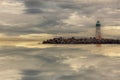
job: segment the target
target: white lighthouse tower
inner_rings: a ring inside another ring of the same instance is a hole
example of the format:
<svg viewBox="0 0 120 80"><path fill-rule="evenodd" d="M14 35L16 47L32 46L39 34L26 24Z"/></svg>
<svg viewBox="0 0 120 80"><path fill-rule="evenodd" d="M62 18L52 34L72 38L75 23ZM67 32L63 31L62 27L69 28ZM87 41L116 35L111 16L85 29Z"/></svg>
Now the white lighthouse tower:
<svg viewBox="0 0 120 80"><path fill-rule="evenodd" d="M102 36L101 35L101 25L100 21L97 21L96 26L96 39L101 40Z"/></svg>

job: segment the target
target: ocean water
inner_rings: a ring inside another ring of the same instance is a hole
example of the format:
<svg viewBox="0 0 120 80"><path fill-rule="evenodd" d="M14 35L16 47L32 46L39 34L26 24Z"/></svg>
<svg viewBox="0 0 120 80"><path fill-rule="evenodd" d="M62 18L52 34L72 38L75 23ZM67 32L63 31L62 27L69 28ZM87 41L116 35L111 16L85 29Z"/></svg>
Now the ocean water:
<svg viewBox="0 0 120 80"><path fill-rule="evenodd" d="M17 42L8 41L4 42L1 42L0 47L0 80L120 80L120 45L48 45L38 44L38 42Z"/></svg>

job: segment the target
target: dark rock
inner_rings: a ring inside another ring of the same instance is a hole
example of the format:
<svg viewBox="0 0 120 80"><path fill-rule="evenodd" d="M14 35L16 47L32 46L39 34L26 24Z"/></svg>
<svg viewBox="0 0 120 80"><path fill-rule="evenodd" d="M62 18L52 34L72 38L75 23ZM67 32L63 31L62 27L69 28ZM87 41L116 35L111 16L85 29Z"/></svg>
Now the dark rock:
<svg viewBox="0 0 120 80"><path fill-rule="evenodd" d="M80 38L76 39L75 37L64 39L66 38L60 37L59 38L55 38L44 41L43 40L43 44L120 44L120 40L118 39L106 39L104 38L99 40L94 37L86 38Z"/></svg>

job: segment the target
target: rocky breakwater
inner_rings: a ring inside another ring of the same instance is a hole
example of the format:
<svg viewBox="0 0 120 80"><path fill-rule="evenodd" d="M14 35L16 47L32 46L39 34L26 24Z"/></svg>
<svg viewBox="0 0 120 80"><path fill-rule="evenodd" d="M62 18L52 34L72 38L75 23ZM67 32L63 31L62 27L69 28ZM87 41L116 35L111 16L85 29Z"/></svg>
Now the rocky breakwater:
<svg viewBox="0 0 120 80"><path fill-rule="evenodd" d="M71 37L73 38L68 38L58 37L60 38L55 38L44 41L43 40L43 44L120 44L120 40L118 39L106 39L108 38L104 39L106 38L99 39L101 40L94 38L96 37L84 38L77 38Z"/></svg>

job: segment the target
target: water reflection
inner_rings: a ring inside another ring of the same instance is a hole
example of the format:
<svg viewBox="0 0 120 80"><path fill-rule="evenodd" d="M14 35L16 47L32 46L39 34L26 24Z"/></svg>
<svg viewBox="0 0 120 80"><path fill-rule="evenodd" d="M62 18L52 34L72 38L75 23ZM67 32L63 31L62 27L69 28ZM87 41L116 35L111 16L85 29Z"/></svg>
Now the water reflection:
<svg viewBox="0 0 120 80"><path fill-rule="evenodd" d="M119 80L120 68L120 53L119 48L120 50L120 45L103 45L100 47L95 46L97 45L46 45L38 44L37 40L36 42L11 42L8 44L9 42L2 42L0 45L0 79L3 80L115 80Z"/></svg>
<svg viewBox="0 0 120 80"><path fill-rule="evenodd" d="M22 77L22 80L40 80L39 76L40 72L41 71L35 70L23 70L21 74L21 75L25 75Z"/></svg>
<svg viewBox="0 0 120 80"><path fill-rule="evenodd" d="M4 70L0 69L0 79L3 80L22 80L22 75L19 75L20 71L16 70L10 70L12 69L6 70Z"/></svg>

